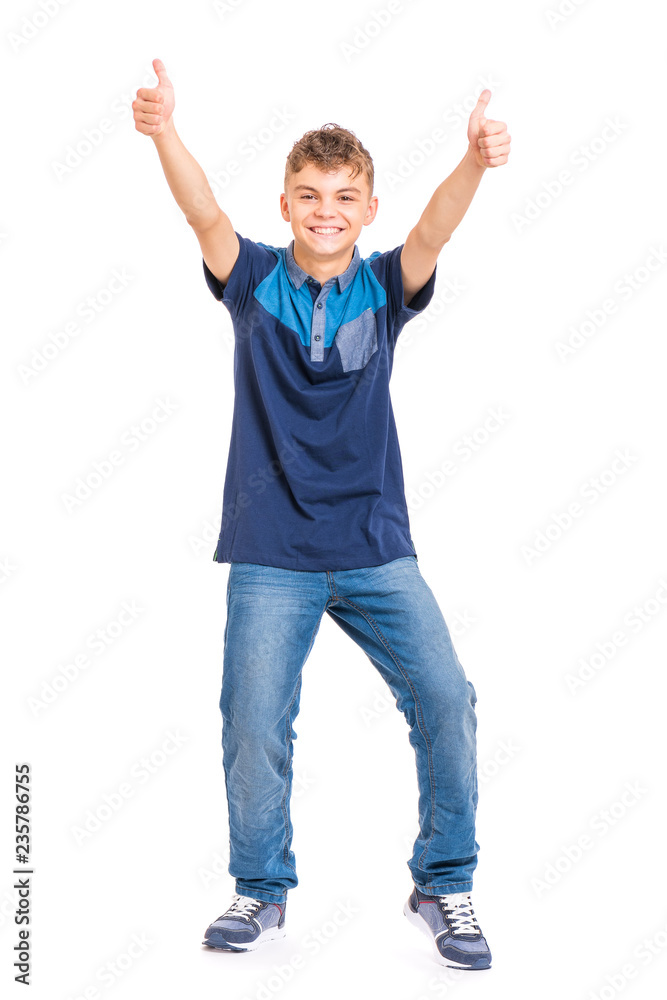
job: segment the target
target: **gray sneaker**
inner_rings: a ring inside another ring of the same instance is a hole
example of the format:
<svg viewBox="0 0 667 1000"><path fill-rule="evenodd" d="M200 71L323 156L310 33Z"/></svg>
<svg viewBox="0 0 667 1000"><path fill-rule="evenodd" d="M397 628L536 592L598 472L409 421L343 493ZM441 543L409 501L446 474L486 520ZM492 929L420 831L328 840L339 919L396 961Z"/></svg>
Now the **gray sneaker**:
<svg viewBox="0 0 667 1000"><path fill-rule="evenodd" d="M490 968L492 957L486 941L476 921L469 892L437 896L430 896L415 887L404 907L405 916L431 938L434 943L437 961L441 964L449 967L473 970Z"/></svg>
<svg viewBox="0 0 667 1000"><path fill-rule="evenodd" d="M203 944L216 949L239 952L255 950L262 943L286 936L285 921L286 903L274 904L234 893L230 908L209 926L205 933Z"/></svg>

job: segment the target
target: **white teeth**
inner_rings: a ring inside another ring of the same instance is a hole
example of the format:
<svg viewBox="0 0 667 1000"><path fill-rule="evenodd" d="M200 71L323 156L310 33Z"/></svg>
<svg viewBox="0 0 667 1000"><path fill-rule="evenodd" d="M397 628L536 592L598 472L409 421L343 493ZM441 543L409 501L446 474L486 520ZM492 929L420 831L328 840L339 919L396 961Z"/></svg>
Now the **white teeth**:
<svg viewBox="0 0 667 1000"><path fill-rule="evenodd" d="M313 227L313 231L319 234L334 234L342 231L338 228L327 228Z"/></svg>

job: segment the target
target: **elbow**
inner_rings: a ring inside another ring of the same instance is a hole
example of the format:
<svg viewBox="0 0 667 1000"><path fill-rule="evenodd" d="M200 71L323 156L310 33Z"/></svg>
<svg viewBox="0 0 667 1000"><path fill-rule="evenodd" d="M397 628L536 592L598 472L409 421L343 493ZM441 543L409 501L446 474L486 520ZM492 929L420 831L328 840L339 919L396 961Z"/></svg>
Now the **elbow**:
<svg viewBox="0 0 667 1000"><path fill-rule="evenodd" d="M196 233L204 232L217 222L221 214L221 210L217 204L212 209L209 203L207 211L198 210L195 208L185 212L185 217L188 224Z"/></svg>
<svg viewBox="0 0 667 1000"><path fill-rule="evenodd" d="M444 232L432 232L430 239L430 246L432 250L440 250L444 245L450 241L452 234L451 232Z"/></svg>
<svg viewBox="0 0 667 1000"><path fill-rule="evenodd" d="M438 253L447 242L451 239L452 233L447 233L439 232L431 226L421 226L416 233L419 245L428 253Z"/></svg>

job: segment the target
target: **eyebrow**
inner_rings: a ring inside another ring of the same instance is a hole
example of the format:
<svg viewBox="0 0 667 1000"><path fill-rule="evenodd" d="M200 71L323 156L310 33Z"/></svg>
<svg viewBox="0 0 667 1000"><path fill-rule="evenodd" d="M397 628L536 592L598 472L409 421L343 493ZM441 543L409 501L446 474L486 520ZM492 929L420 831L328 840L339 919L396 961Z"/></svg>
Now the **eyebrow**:
<svg viewBox="0 0 667 1000"><path fill-rule="evenodd" d="M313 191L317 193L317 189L311 186L303 184L295 185L294 191L303 190ZM361 190L356 187L351 186L338 189L336 193L341 193L351 191L361 194Z"/></svg>

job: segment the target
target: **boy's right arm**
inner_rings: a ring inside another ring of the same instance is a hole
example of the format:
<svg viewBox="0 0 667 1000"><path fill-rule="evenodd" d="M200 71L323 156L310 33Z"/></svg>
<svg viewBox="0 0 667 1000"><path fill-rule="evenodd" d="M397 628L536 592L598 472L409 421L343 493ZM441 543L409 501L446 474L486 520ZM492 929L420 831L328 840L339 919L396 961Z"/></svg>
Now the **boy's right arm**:
<svg viewBox="0 0 667 1000"><path fill-rule="evenodd" d="M174 197L198 239L205 262L214 275L223 285L227 283L239 253L239 242L229 217L219 208L203 170L186 148L176 132L172 116L175 103L173 87L161 60L154 59L153 66L159 81L157 88L140 88L132 105L136 129L143 134L150 135L154 142L168 183Z"/></svg>

